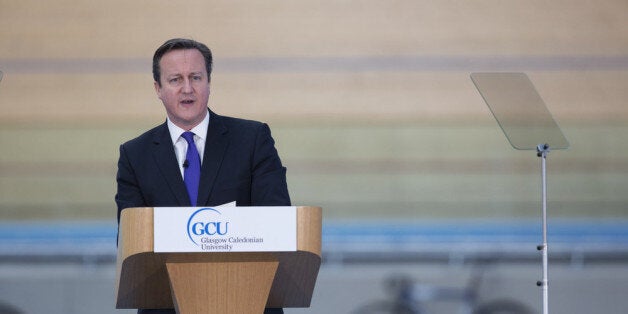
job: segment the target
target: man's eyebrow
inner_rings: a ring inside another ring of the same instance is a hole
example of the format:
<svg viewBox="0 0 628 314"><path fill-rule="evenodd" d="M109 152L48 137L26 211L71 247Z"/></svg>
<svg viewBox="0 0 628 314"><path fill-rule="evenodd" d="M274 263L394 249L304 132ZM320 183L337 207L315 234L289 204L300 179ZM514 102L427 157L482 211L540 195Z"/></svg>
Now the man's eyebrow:
<svg viewBox="0 0 628 314"><path fill-rule="evenodd" d="M173 77L180 77L185 76L181 73L176 72L174 73L170 73L164 74L165 76L170 78ZM195 72L191 72L187 75L203 75L204 73L204 71L197 71Z"/></svg>

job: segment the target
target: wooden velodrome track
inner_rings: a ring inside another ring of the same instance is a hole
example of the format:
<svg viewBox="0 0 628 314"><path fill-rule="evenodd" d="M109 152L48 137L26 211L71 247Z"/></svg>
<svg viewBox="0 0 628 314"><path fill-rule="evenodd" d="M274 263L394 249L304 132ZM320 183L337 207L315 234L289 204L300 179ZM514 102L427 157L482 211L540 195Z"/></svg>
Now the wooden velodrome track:
<svg viewBox="0 0 628 314"><path fill-rule="evenodd" d="M189 1L178 3L163 1L52 2L0 0L0 69L5 74L0 84L0 219L115 219L115 177L118 144L163 121L165 115L152 87L150 60L155 48L170 37L190 37L209 44L215 59L210 106L218 113L269 122L288 172L290 190L294 204L323 206L325 218L361 218L536 217L540 194L539 162L534 153L512 150L468 77L474 71L526 71L573 146L570 150L549 153L550 215L573 217L628 217L628 141L628 4L624 1L420 1Z"/></svg>

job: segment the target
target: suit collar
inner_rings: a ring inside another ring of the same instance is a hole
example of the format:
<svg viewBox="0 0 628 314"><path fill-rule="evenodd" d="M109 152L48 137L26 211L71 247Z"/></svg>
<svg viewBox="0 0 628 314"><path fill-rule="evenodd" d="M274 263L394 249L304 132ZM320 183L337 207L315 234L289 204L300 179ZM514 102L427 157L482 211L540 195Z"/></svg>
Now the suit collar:
<svg viewBox="0 0 628 314"><path fill-rule="evenodd" d="M175 196L180 206L190 206L191 204L181 175L168 128L167 123L163 123L156 131L153 140L152 153L158 167L156 170L160 171L170 189Z"/></svg>
<svg viewBox="0 0 628 314"><path fill-rule="evenodd" d="M205 150L202 163L200 183L199 184L199 193L197 203L200 206L208 205L209 199L215 183L215 178L216 178L223 161L224 155L229 144L228 133L228 129L223 122L222 117L209 110L210 118L205 145Z"/></svg>
<svg viewBox="0 0 628 314"><path fill-rule="evenodd" d="M227 148L229 144L228 133L228 128L223 122L223 118L209 110L210 118L210 122L207 131L204 154L203 158L197 203L198 206L207 206L212 191ZM152 153L158 166L159 170L176 198L180 206L191 206L187 192L176 158L174 151L173 144L166 121L156 131L153 140Z"/></svg>

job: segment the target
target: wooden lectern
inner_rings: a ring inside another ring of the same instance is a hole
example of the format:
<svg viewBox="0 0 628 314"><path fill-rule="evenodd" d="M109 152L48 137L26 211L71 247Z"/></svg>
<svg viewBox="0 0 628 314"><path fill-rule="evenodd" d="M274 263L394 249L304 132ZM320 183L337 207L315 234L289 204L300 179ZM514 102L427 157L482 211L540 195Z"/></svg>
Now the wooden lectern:
<svg viewBox="0 0 628 314"><path fill-rule="evenodd" d="M297 251L287 252L219 252L185 253L155 253L153 240L153 208L128 208L122 211L119 228L116 287L116 308L148 308L152 309L173 308L180 314L201 313L240 313L244 314L263 313L264 308L309 307L321 261L321 207L297 207Z"/></svg>

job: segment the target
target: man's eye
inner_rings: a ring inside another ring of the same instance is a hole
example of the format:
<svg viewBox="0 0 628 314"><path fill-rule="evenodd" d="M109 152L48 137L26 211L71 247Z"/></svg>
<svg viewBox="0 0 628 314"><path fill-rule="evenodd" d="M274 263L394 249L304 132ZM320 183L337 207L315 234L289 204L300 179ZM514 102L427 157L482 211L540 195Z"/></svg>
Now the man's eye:
<svg viewBox="0 0 628 314"><path fill-rule="evenodd" d="M193 76L193 80L197 81L201 81L202 79L202 77L200 76Z"/></svg>
<svg viewBox="0 0 628 314"><path fill-rule="evenodd" d="M180 78L173 78L169 80L169 82L174 84L175 83L179 82L180 80Z"/></svg>

